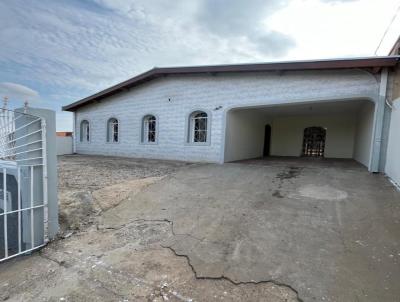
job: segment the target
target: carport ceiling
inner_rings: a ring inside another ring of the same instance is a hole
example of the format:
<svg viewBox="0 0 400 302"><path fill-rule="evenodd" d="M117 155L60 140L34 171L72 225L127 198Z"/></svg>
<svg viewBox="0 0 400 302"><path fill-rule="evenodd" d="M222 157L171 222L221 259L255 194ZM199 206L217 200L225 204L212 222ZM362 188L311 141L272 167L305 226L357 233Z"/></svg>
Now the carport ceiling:
<svg viewBox="0 0 400 302"><path fill-rule="evenodd" d="M293 104L276 105L270 106L262 106L258 107L248 108L235 109L235 111L242 111L252 112L260 114L260 113L266 116L300 116L323 115L352 114L357 113L363 105L369 101L363 100L352 100L348 101L322 102L305 103L293 105Z"/></svg>

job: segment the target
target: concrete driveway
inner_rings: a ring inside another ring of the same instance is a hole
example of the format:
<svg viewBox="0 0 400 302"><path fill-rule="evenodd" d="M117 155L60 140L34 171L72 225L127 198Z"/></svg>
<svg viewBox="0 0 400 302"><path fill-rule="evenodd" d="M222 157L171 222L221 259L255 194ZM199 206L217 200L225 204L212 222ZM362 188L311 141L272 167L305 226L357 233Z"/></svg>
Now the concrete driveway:
<svg viewBox="0 0 400 302"><path fill-rule="evenodd" d="M363 167L352 161L282 159L254 160L222 165L202 164L110 157L73 155L59 158L59 195L62 229L60 237L39 252L0 264L0 301L62 301L67 302L122 301L170 302L249 301L265 302L326 301L350 302L355 301L399 301L400 293L400 194L383 175L369 174Z"/></svg>
<svg viewBox="0 0 400 302"><path fill-rule="evenodd" d="M174 174L148 187L129 201L123 203L102 215L101 226L116 228L138 219L167 221L171 223L173 235L163 240L162 245L187 260L197 278L227 280L237 284L246 284L270 282L290 288L297 292L299 300L310 301L400 301L400 194L383 175L371 174L363 167L353 161L311 161L274 159L267 161L259 160L221 165L197 165L186 167Z"/></svg>

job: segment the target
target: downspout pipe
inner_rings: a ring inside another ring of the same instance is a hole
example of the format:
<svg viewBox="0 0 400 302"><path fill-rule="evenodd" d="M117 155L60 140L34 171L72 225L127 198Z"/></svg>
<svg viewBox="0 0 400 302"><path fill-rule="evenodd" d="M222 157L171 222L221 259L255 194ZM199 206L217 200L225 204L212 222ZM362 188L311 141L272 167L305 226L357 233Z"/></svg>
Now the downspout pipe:
<svg viewBox="0 0 400 302"><path fill-rule="evenodd" d="M375 124L373 145L371 161L370 170L372 172L379 172L379 165L381 153L382 145L382 136L384 116L385 107L387 95L388 73L388 68L383 68L381 72L378 100L377 99L375 114Z"/></svg>
<svg viewBox="0 0 400 302"><path fill-rule="evenodd" d="M76 114L77 113L73 112L73 125L72 142L72 153L75 154L76 152Z"/></svg>

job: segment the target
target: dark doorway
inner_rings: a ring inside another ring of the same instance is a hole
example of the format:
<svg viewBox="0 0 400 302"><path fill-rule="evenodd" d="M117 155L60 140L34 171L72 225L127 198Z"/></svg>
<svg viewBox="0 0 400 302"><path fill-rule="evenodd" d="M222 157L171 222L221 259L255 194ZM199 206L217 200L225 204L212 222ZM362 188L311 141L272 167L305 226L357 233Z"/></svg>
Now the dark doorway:
<svg viewBox="0 0 400 302"><path fill-rule="evenodd" d="M302 152L302 156L311 157L323 157L324 155L325 141L326 135L326 131L324 128L320 127L309 127L304 129L303 145Z"/></svg>
<svg viewBox="0 0 400 302"><path fill-rule="evenodd" d="M270 156L270 149L271 131L271 126L267 124L266 126L265 124L265 130L264 145L263 156L265 157Z"/></svg>

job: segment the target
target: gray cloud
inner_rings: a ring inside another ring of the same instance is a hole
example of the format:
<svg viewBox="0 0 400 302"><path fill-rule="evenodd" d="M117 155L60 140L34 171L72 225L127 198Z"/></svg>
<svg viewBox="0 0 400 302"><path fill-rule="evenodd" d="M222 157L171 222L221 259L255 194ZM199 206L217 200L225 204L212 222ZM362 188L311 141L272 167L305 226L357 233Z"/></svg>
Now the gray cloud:
<svg viewBox="0 0 400 302"><path fill-rule="evenodd" d="M201 2L197 20L206 28L211 32L223 38L243 37L255 45L257 49L266 55L277 56L284 56L290 48L294 46L295 42L291 37L276 31L271 31L266 28L263 22L267 17L286 5L290 1L284 0L274 0L270 1L258 0L249 1L233 0L207 0Z"/></svg>
<svg viewBox="0 0 400 302"><path fill-rule="evenodd" d="M250 48L254 46L261 56L268 56L277 57L285 55L290 48L294 46L294 40L286 35L275 31L268 30L263 23L269 16L286 5L291 0L254 0L250 1L234 0L195 0L189 1L179 0L167 2L160 0L139 0L135 1L111 0L95 0L98 4L123 14L133 17L140 16L150 23L162 24L168 26L174 26L174 30L178 29L182 35L179 40L185 39L191 34L195 34L202 40L220 39L220 44L228 44L231 49L240 48L236 46L239 41L244 39Z"/></svg>
<svg viewBox="0 0 400 302"><path fill-rule="evenodd" d="M253 40L256 44L259 50L265 54L270 55L274 57L279 57L285 54L293 47L295 47L295 43L292 37L275 31L270 31L270 32L254 37L253 36Z"/></svg>
<svg viewBox="0 0 400 302"><path fill-rule="evenodd" d="M36 91L30 88L20 84L8 82L1 82L0 85L0 96L5 97L3 96L12 97L26 99L35 99L39 97L39 93Z"/></svg>
<svg viewBox="0 0 400 302"><path fill-rule="evenodd" d="M223 35L231 35L252 33L260 27L260 22L269 15L278 9L283 7L289 1L275 0L270 1L260 0L247 1L237 0L206 0L200 2L198 16L198 20L211 31Z"/></svg>

